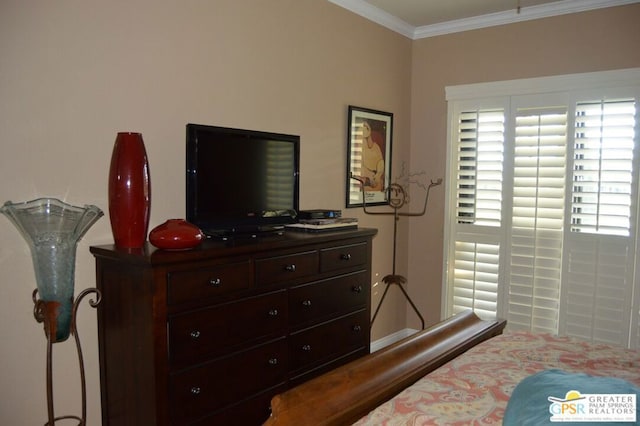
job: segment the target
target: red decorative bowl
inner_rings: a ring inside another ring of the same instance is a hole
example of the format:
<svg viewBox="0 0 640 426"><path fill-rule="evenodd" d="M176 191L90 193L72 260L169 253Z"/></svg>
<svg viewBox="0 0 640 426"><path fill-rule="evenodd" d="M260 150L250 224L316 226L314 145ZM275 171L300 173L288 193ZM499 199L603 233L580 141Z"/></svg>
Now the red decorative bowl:
<svg viewBox="0 0 640 426"><path fill-rule="evenodd" d="M149 241L157 248L169 250L181 250L193 248L200 244L204 238L204 235L198 227L182 219L170 219L152 230L149 235Z"/></svg>

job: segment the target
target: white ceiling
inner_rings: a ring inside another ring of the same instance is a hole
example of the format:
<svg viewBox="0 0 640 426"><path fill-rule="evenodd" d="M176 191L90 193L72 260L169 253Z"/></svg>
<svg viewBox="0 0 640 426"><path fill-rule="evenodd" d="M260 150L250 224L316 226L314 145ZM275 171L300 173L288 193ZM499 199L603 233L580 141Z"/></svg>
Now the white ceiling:
<svg viewBox="0 0 640 426"><path fill-rule="evenodd" d="M540 18L640 2L639 0L473 0L327 0L413 39L423 38L438 35Z"/></svg>
<svg viewBox="0 0 640 426"><path fill-rule="evenodd" d="M387 12L416 27L485 15L498 12L517 11L518 2L521 8L547 3L552 3L558 0L433 0L365 0L366 2Z"/></svg>

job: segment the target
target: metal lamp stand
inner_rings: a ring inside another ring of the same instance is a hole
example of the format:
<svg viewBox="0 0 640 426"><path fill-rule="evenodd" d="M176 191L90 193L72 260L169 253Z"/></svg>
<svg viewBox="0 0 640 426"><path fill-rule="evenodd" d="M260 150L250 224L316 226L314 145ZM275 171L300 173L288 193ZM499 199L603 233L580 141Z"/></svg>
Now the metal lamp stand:
<svg viewBox="0 0 640 426"><path fill-rule="evenodd" d="M425 214L429 196L430 189L441 184L443 179L432 180L428 186L422 211L418 213L403 213L398 210L405 205L407 197L406 192L401 185L394 183L387 188L388 193L389 205L393 208L394 212L386 212L368 211L365 199L365 194L363 181L352 174L351 178L357 180L362 183L361 187L363 196L363 209L366 214L375 215L394 215L393 252L392 274L384 276L382 280L385 284L385 289L371 320L372 326L376 318L389 289L392 285L396 285L402 292L405 298L409 303L421 322L421 328L425 329L425 322L423 317L403 286L408 281L404 276L396 274L396 258L397 236L397 225L401 216L407 217L420 216Z"/></svg>
<svg viewBox="0 0 640 426"><path fill-rule="evenodd" d="M71 415L55 417L54 411L53 392L52 365L52 347L56 340L55 332L58 303L54 302L48 302L37 298L38 289L35 289L32 294L32 298L34 303L34 316L37 322L44 323L44 329L47 340L46 363L46 377L47 399L48 420L45 426L54 426L57 421L70 419L78 421L78 426L86 426L86 386L84 364L80 341L76 324L76 316L78 307L83 298L91 293L95 293L97 296L96 300L90 299L89 302L90 306L95 308L101 302L101 294L99 290L95 288L89 288L81 292L72 304L72 312L70 328L70 333L74 336L78 357L81 383L82 403L82 412L81 417Z"/></svg>

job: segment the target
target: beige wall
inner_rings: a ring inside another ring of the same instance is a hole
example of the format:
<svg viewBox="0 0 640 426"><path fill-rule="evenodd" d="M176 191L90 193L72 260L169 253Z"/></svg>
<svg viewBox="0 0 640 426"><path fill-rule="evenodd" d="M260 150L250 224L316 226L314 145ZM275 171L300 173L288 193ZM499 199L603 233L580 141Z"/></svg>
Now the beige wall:
<svg viewBox="0 0 640 426"><path fill-rule="evenodd" d="M109 2L2 0L0 8L0 200L22 201L43 196L57 197L75 204L94 203L107 212L106 177L116 131L142 131L151 164L153 193L151 226L184 214L184 124L192 122L301 134L302 140L301 208L344 208L346 111L349 104L394 112L393 154L394 176L405 161L412 171L426 171L430 177L444 176L446 105L444 99L445 85L572 72L640 66L637 46L640 36L635 26L640 13L638 5L420 40L413 42L323 0L228 0L176 2L148 0ZM46 421L44 339L41 326L33 320L30 293L35 286L28 248L11 224L0 217L0 272L0 425L42 424ZM410 291L430 323L439 318L442 251L443 187L434 189L426 218L401 219L398 273L408 275ZM87 370L89 425L100 424L98 362L95 312L84 302L78 317ZM54 345L57 414L79 413L78 383L73 343ZM380 279L391 270L393 220L387 216L366 216L356 209L344 213L359 217L361 224L381 230L374 241L374 308L381 295ZM76 292L95 285L93 260L88 251L89 245L112 242L107 214L79 243L76 273ZM391 292L372 331L374 340L417 323L396 292ZM535 47L544 43L552 46L545 55ZM592 50L583 45L584 38L597 44Z"/></svg>
<svg viewBox="0 0 640 426"><path fill-rule="evenodd" d="M446 165L446 127L447 107L445 99L445 87L452 85L636 67L640 67L640 4L556 17L419 40L413 43L411 166L413 170L425 170L434 177L444 177ZM430 324L440 318L441 290L443 262L444 185L433 190L427 217L412 220L409 239L409 273L410 291ZM409 326L416 327L417 323L408 315Z"/></svg>
<svg viewBox="0 0 640 426"><path fill-rule="evenodd" d="M171 217L184 217L184 124L192 122L297 134L301 136L301 208L344 208L345 192L347 106L351 104L395 113L395 160L407 159L410 116L411 41L326 1L310 0L79 1L3 0L0 4L0 200L24 201L43 196L57 197L75 204L96 204L107 213L106 180L113 142L118 131L142 131L150 161L152 184L152 227ZM27 246L6 218L0 218L0 272L0 425L34 425L46 422L45 385L45 342L42 327L33 320L31 294L35 284ZM80 414L76 357L72 341L54 345L57 414ZM100 424L98 360L95 311L85 302L79 311L79 327L86 361L90 426ZM76 273L76 292L95 285L93 258L88 254L88 246L112 242L108 218L106 214L79 243ZM360 217L362 225L381 228L374 242L374 273L378 278L391 270L392 221L365 216L357 209L347 214ZM403 305L382 314L374 334L379 337L404 327Z"/></svg>

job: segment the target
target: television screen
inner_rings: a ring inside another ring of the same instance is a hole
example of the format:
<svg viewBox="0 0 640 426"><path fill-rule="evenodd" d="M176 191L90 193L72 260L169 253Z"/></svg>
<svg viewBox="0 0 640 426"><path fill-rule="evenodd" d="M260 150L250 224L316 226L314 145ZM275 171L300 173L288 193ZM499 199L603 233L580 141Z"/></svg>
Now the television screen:
<svg viewBox="0 0 640 426"><path fill-rule="evenodd" d="M208 235L227 235L239 233L252 233L279 229L285 224L295 222L299 205L299 136L194 124L187 124L186 140L186 210L187 220L199 227Z"/></svg>

